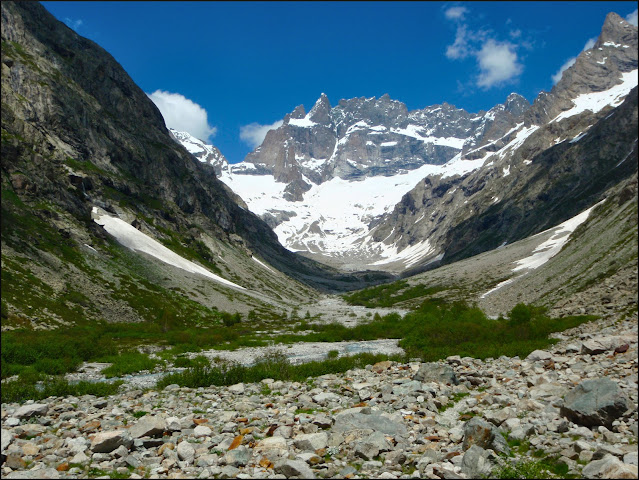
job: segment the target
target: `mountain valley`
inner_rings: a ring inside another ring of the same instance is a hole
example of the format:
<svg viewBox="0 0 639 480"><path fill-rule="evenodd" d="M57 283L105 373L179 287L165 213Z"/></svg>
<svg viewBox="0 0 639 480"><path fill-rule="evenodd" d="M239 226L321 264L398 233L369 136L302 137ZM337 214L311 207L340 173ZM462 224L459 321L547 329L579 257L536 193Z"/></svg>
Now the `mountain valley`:
<svg viewBox="0 0 639 480"><path fill-rule="evenodd" d="M541 92L532 103L515 92L490 110L471 113L445 102L412 111L389 95L343 99L333 106L324 93L308 111L300 104L240 163L230 164L218 147L168 126L156 105L105 49L61 23L38 2L2 2L2 283L2 477L11 478L472 478L491 475L560 478L636 478L637 400L638 190L637 27L610 12L594 45L579 54L550 92ZM572 410L570 398L581 395L585 381L615 405L595 405L592 419ZM484 443L469 430L472 426L492 438Z"/></svg>

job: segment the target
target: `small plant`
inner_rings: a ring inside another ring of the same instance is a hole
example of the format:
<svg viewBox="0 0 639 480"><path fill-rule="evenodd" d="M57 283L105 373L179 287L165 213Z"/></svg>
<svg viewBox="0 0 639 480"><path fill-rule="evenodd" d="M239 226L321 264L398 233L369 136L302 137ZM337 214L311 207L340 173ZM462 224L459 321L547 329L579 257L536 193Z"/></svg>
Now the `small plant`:
<svg viewBox="0 0 639 480"><path fill-rule="evenodd" d="M132 416L138 419L148 414L148 412L144 411L135 411L137 412L133 412Z"/></svg>
<svg viewBox="0 0 639 480"><path fill-rule="evenodd" d="M330 350L327 354L327 358L332 359L337 358L339 355L339 351L337 350Z"/></svg>

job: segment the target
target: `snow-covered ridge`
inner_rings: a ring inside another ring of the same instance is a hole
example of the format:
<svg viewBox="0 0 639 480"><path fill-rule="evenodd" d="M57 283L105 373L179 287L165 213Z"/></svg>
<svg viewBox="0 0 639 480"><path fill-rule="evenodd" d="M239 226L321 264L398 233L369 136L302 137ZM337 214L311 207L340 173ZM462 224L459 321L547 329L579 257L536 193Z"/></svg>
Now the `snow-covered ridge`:
<svg viewBox="0 0 639 480"><path fill-rule="evenodd" d="M336 177L319 185L313 184L311 189L305 193L302 202L288 202L283 195L287 184L276 182L272 175L252 176L230 175L224 171L220 179L245 200L251 210L258 215L270 214L276 216L280 213L294 211L295 215L280 224L274 229L281 243L291 250L321 252L328 256L339 257L364 253L376 256L378 261L394 261L400 252L400 259L411 265L428 252L428 248L411 248L397 253L397 247L370 241L368 226L373 219L392 210L406 192L428 175L441 175L445 177L464 174L481 166L484 160L462 161L459 155L445 165L425 165L415 170L389 177L375 176L353 182Z"/></svg>
<svg viewBox="0 0 639 480"><path fill-rule="evenodd" d="M202 267L182 257L121 219L107 214L97 207L93 207L92 212L92 218L97 224L102 226L110 234L114 236L119 243L132 250L145 253L165 263L189 272L200 274L225 285L244 290L245 288L216 275Z"/></svg>
<svg viewBox="0 0 639 480"><path fill-rule="evenodd" d="M574 106L570 109L563 112L553 119L551 122L558 122L564 119L581 113L587 110L596 113L608 106L616 107L620 105L633 88L637 86L638 82L638 70L636 69L629 72L623 73L620 78L621 83L605 91L592 93L582 94L572 100Z"/></svg>

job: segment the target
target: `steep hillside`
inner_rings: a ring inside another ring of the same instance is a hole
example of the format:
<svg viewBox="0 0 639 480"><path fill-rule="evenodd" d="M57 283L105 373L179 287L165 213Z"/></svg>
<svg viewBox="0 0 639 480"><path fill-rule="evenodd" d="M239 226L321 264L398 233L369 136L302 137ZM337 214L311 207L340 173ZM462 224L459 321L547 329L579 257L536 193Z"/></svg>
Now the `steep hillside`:
<svg viewBox="0 0 639 480"><path fill-rule="evenodd" d="M37 3L2 2L2 317L3 325L64 323L80 319L147 320L162 316L164 311L193 310L200 317L215 316L214 308L240 312L279 304L286 311L288 303L315 296L314 291L276 270L280 269L321 288L348 287L359 278L346 277L286 251L265 223L233 200L227 188L170 136L159 110L107 52L62 24ZM141 232L225 280L244 287L230 290L227 284L184 271L124 247L91 216L97 207L105 215L122 219Z"/></svg>

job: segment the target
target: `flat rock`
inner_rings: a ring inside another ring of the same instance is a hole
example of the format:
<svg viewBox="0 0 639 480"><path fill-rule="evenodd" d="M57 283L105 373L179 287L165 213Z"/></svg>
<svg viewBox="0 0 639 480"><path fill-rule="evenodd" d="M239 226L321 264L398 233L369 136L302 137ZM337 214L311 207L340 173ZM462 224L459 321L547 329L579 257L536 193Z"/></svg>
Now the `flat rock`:
<svg viewBox="0 0 639 480"><path fill-rule="evenodd" d="M107 453L111 452L120 446L123 445L128 448L133 443L130 434L125 430L117 430L115 431L110 431L97 433L92 440L90 448L94 453Z"/></svg>
<svg viewBox="0 0 639 480"><path fill-rule="evenodd" d="M129 429L130 436L134 439L146 436L154 437L157 436L161 436L166 429L167 423L164 417L145 415Z"/></svg>
<svg viewBox="0 0 639 480"><path fill-rule="evenodd" d="M395 420L377 412L364 413L360 411L350 411L355 409L350 409L336 415L334 425L332 430L336 432L341 433L359 429L370 429L374 431L378 431L390 435L401 435L406 434L407 430L405 426L401 420Z"/></svg>
<svg viewBox="0 0 639 480"><path fill-rule="evenodd" d="M18 408L13 415L15 418L22 419L28 419L35 416L41 416L46 415L48 409L48 405L35 403L28 405L24 405Z"/></svg>
<svg viewBox="0 0 639 480"><path fill-rule="evenodd" d="M290 460L286 459L275 464L274 469L276 473L280 473L284 475L288 478L293 476L308 479L315 479L316 477L312 469L302 460Z"/></svg>

